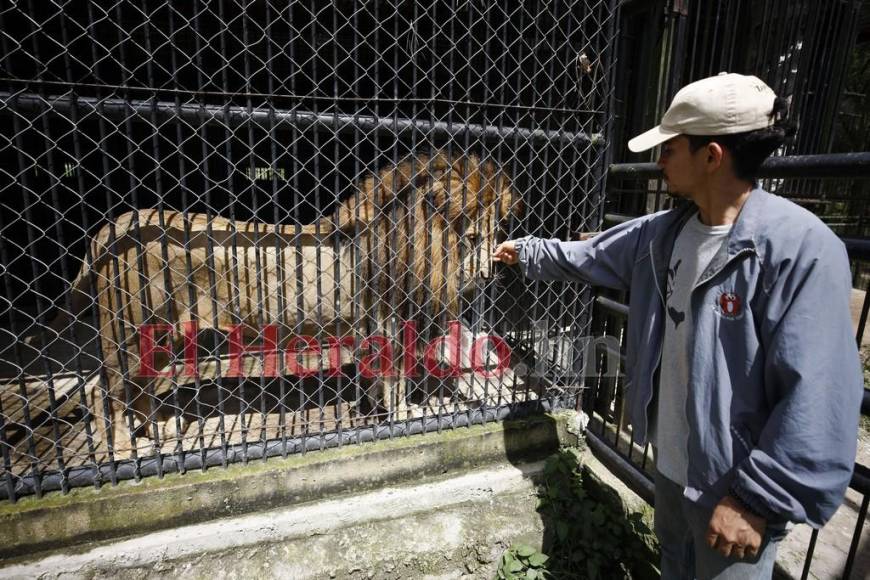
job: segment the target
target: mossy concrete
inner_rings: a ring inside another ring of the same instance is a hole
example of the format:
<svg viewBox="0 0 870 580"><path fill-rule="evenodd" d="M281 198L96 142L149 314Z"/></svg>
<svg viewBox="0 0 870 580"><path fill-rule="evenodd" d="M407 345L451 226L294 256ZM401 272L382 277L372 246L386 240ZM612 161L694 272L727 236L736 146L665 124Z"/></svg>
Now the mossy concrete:
<svg viewBox="0 0 870 580"><path fill-rule="evenodd" d="M449 431L419 435L357 446L349 446L280 459L180 475L176 474L134 482L124 482L114 487L75 489L65 496L55 492L40 499L26 498L14 504L0 502L0 561L97 540L104 540L315 501L342 494L358 493L393 484L467 470L496 462L523 462L546 456L560 446L577 444L582 430L577 413L562 412L528 419L497 422Z"/></svg>
<svg viewBox="0 0 870 580"><path fill-rule="evenodd" d="M179 577L212 579L225 578L421 578L425 576L491 578L501 553L514 541L540 545L544 525L537 511L536 476L540 474L544 462L513 464L506 462L439 478L422 483L414 482L353 495L159 531L113 542L93 543L77 554L68 550L0 568L0 578L70 579Z"/></svg>

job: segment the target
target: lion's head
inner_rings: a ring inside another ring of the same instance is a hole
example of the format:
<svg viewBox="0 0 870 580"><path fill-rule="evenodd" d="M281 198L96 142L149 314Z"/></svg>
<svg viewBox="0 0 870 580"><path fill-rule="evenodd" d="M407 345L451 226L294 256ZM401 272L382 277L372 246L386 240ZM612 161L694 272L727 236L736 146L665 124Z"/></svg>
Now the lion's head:
<svg viewBox="0 0 870 580"><path fill-rule="evenodd" d="M490 161L483 162L475 155L449 157L444 151L432 156L414 156L364 179L357 194L345 201L338 209L337 219L340 229L360 246L366 259L366 279L373 281L372 287L384 297L390 292L396 292L393 303L399 308L407 301L420 305L428 302L436 312L444 308L453 315L458 315L460 296L491 276L491 254L497 242L506 237L511 218L520 218L525 211L522 199L513 188L510 178Z"/></svg>

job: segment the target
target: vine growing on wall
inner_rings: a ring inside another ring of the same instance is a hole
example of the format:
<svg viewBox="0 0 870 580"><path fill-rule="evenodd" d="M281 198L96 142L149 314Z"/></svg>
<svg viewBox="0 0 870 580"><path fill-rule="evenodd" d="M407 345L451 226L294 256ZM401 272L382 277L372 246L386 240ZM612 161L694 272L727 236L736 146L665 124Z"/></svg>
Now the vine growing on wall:
<svg viewBox="0 0 870 580"><path fill-rule="evenodd" d="M627 514L616 497L607 498L603 487L583 465L581 452L576 449L564 449L547 460L539 490L538 510L544 522L545 530L542 552L526 544L514 544L502 555L496 575L499 580L583 578L587 579L642 578L656 574L653 562L658 563L657 548L653 533L644 522L640 513Z"/></svg>

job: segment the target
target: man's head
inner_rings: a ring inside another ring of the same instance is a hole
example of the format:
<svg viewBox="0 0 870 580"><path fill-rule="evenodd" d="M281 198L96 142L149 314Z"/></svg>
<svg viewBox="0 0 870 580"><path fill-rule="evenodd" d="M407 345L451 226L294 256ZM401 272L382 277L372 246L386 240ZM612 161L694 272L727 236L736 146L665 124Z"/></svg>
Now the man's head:
<svg viewBox="0 0 870 580"><path fill-rule="evenodd" d="M630 151L639 152L664 143L659 161L672 194L690 197L716 180L733 179L754 183L759 166L794 133L794 126L782 119L787 109L787 100L778 97L766 84L754 76L720 73L720 75L689 84L676 94L660 125L636 137L629 142Z"/></svg>

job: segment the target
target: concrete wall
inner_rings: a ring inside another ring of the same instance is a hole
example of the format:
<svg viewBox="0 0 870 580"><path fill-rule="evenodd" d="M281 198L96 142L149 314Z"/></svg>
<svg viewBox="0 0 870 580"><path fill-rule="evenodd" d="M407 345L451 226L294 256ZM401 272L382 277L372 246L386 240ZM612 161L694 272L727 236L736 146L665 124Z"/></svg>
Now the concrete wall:
<svg viewBox="0 0 870 580"><path fill-rule="evenodd" d="M536 484L545 458L561 445L581 445L582 417L566 412L533 419L500 423L328 451L255 465L125 484L103 490L83 489L72 493L0 506L0 577L138 578L182 575L194 578L276 577L289 578L491 578L503 549L518 540L540 547L545 527L536 511ZM588 463L616 499L631 510L643 510L645 505L589 456Z"/></svg>

